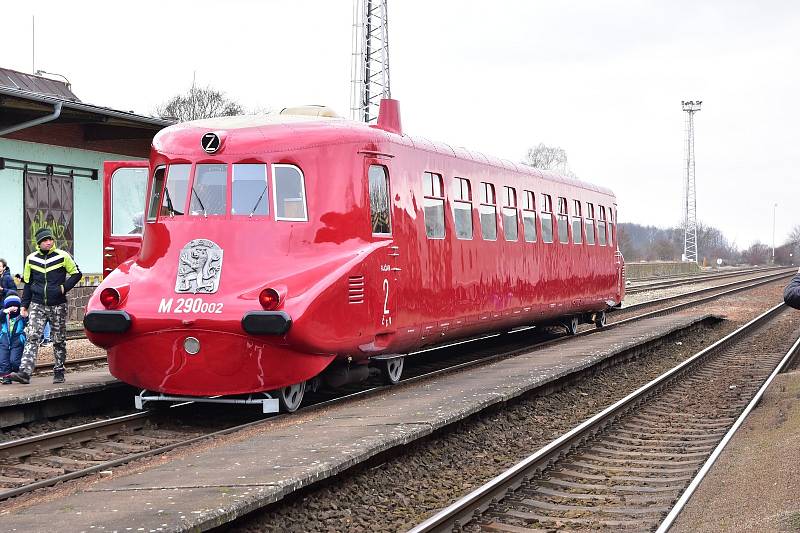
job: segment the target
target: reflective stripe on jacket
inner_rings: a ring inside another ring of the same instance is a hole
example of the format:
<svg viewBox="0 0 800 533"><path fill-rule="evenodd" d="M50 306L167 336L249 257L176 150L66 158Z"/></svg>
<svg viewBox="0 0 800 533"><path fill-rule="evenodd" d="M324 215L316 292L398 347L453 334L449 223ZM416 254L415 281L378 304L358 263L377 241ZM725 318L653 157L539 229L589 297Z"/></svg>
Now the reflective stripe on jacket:
<svg viewBox="0 0 800 533"><path fill-rule="evenodd" d="M69 253L54 247L46 253L37 247L37 251L27 256L23 273L23 280L25 284L21 305L27 309L31 302L51 306L62 304L66 302L66 293L73 288L83 275Z"/></svg>

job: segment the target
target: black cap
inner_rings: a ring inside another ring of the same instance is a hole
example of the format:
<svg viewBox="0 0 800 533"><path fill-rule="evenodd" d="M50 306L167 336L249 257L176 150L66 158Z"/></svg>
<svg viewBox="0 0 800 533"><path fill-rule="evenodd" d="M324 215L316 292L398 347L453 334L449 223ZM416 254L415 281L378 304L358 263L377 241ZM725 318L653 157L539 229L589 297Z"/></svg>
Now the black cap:
<svg viewBox="0 0 800 533"><path fill-rule="evenodd" d="M43 227L38 230L35 235L37 244L41 243L43 240L50 239L54 239L54 237L51 229L47 227Z"/></svg>

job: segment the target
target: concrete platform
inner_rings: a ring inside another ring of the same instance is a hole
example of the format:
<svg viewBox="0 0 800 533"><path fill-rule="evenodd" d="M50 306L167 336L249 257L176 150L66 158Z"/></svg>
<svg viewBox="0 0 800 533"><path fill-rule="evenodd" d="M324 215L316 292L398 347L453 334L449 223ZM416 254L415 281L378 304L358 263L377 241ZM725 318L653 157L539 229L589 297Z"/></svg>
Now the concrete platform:
<svg viewBox="0 0 800 533"><path fill-rule="evenodd" d="M63 531L164 531L207 530L278 500L293 491L333 475L383 451L403 445L492 405L508 400L612 356L640 349L665 335L689 328L712 315L684 315L653 318L640 323L621 326L568 343L533 351L481 367L441 376L421 384L396 386L381 395L333 407L276 418L222 445L198 451L172 453L166 462L135 474L100 480L80 492L11 512L0 511L4 531L51 531L54 523Z"/></svg>
<svg viewBox="0 0 800 533"><path fill-rule="evenodd" d="M63 415L89 408L92 402L86 399L88 394L99 398L98 401L104 401L102 393L126 386L111 375L106 367L93 370L84 370L77 372L67 372L65 384L53 384L51 375L33 376L29 385L17 384L0 386L0 428L6 427L42 418ZM69 400L75 399L76 403Z"/></svg>

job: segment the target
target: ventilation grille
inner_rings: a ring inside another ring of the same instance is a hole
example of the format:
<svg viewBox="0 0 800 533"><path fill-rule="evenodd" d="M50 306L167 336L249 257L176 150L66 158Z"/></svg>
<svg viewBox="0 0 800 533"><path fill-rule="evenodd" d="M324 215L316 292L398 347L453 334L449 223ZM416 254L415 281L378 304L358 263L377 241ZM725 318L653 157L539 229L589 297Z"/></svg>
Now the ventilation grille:
<svg viewBox="0 0 800 533"><path fill-rule="evenodd" d="M364 276L349 276L348 298L349 304L362 304L364 301L364 291L365 283Z"/></svg>

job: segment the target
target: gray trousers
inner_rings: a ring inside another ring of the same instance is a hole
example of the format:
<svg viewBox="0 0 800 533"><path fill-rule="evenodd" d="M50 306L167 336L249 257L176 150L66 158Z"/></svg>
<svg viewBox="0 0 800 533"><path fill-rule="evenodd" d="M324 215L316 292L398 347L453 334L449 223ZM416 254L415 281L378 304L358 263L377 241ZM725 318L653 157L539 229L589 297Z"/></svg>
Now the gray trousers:
<svg viewBox="0 0 800 533"><path fill-rule="evenodd" d="M34 369L40 341L44 332L45 323L49 321L51 325L51 338L53 342L55 364L54 371L63 371L67 354L66 349L66 329L67 307L66 303L53 306L31 303L29 309L28 323L25 329L26 340L19 371L30 376Z"/></svg>

